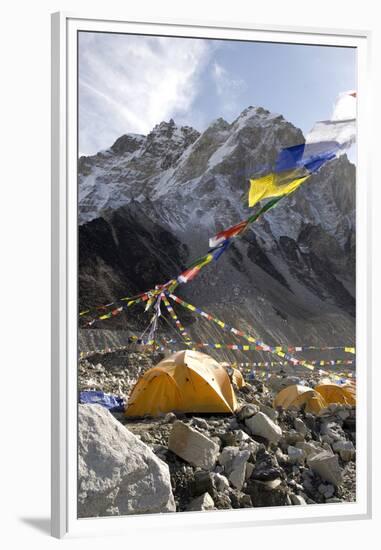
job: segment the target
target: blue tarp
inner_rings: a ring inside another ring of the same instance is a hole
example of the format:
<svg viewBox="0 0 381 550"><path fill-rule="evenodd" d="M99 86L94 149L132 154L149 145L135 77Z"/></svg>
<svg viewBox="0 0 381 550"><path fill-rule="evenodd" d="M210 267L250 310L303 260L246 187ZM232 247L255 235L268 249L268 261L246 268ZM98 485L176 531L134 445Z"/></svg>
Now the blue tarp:
<svg viewBox="0 0 381 550"><path fill-rule="evenodd" d="M109 394L99 391L92 390L90 391L84 391L80 392L79 397L79 402L82 404L98 404L104 407L113 412L123 412L125 409L125 404L124 400L120 397L115 395Z"/></svg>

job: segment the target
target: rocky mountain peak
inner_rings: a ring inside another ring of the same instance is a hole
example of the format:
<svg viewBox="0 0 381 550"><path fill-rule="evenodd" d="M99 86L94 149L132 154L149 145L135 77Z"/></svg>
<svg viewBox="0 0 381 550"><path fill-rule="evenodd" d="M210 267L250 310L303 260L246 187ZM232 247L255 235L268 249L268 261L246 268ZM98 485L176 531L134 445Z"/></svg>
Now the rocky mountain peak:
<svg viewBox="0 0 381 550"><path fill-rule="evenodd" d="M139 134L125 134L118 138L111 147L111 149L114 153L119 154L128 153L132 153L140 149L144 142L146 136Z"/></svg>

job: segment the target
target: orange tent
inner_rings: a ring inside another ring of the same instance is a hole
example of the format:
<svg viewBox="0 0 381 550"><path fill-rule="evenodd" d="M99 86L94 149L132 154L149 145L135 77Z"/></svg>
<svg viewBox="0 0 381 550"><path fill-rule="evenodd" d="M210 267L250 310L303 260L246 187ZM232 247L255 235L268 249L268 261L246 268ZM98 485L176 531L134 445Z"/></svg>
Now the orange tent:
<svg viewBox="0 0 381 550"><path fill-rule="evenodd" d="M310 412L317 414L321 409L325 408L327 404L324 399L319 393L308 387L300 385L290 385L280 391L276 396L273 402L274 408L279 407L286 409L295 408L299 409L304 405L306 412Z"/></svg>
<svg viewBox="0 0 381 550"><path fill-rule="evenodd" d="M356 406L356 388L350 384L346 385L326 384L320 384L315 387L315 389L325 400L328 404L335 403Z"/></svg>
<svg viewBox="0 0 381 550"><path fill-rule="evenodd" d="M245 386L245 381L242 374L239 369L232 367L232 383L236 385L238 389L240 389Z"/></svg>
<svg viewBox="0 0 381 550"><path fill-rule="evenodd" d="M132 391L125 414L129 416L156 416L171 411L176 411L188 413L233 413L237 407L237 400L227 372L220 364L211 357L200 352L188 350L178 352L163 360L157 365L146 372L139 380Z"/></svg>

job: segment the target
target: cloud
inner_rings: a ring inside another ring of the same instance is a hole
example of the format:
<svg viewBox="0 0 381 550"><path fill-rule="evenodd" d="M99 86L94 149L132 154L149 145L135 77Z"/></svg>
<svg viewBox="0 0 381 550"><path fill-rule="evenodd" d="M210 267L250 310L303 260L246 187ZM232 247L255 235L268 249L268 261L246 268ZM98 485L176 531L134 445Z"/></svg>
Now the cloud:
<svg viewBox="0 0 381 550"><path fill-rule="evenodd" d="M245 82L241 79L234 79L222 65L215 61L212 66L212 75L216 88L217 93L223 103L225 111L229 114L233 113L237 109L239 97L246 87Z"/></svg>
<svg viewBox="0 0 381 550"><path fill-rule="evenodd" d="M357 106L356 93L354 90L344 92L340 93L336 100L332 115L332 120L340 120L351 119L356 118L356 110Z"/></svg>
<svg viewBox="0 0 381 550"><path fill-rule="evenodd" d="M116 138L125 133L148 133L155 124L172 117L183 116L189 110L199 91L201 84L200 76L209 59L210 49L206 40L162 37L155 37L81 32L79 38L79 149L85 154L92 154L111 145Z"/></svg>

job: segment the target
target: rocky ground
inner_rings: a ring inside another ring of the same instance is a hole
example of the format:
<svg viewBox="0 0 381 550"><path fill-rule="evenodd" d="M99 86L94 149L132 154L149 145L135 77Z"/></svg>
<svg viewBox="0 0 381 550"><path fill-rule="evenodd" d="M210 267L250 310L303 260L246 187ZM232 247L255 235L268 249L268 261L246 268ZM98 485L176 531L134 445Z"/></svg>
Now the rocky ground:
<svg viewBox="0 0 381 550"><path fill-rule="evenodd" d="M299 382L300 377L288 377L279 373L265 382L257 379L236 392L240 406L235 415L189 415L169 413L160 418L130 419L119 413L111 414L97 405L81 405L80 422L79 515L83 517L137 513L202 510L291 505L304 505L355 501L356 497L355 447L356 443L356 420L355 409L344 405L331 405L318 415L294 410L286 411L272 408L273 398L282 386ZM98 389L128 398L129 392L141 374L160 360L160 355L137 353L94 355L80 361L79 370L79 390ZM306 383L312 386L318 381L308 373ZM103 459L109 470L101 465ZM100 476L94 481L94 472Z"/></svg>

